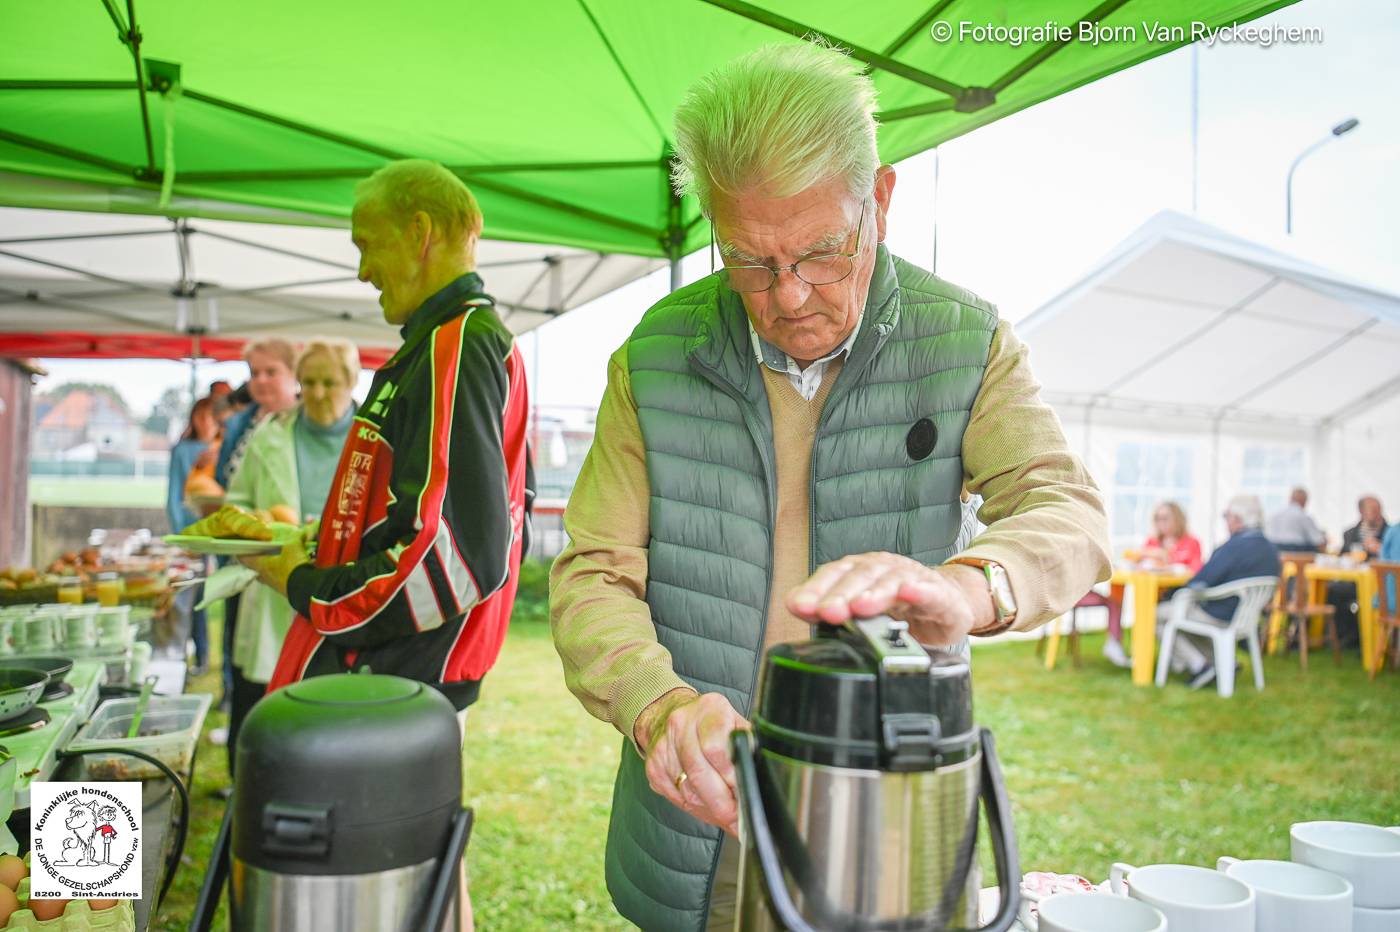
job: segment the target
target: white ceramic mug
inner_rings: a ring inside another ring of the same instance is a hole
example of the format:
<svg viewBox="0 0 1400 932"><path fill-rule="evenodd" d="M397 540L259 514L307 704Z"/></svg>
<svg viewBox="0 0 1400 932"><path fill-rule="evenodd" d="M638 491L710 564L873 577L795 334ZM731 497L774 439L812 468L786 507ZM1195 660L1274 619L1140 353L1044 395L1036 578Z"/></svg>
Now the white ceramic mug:
<svg viewBox="0 0 1400 932"><path fill-rule="evenodd" d="M1247 885L1218 871L1196 866L1165 864L1138 867L1116 862L1111 868L1110 881L1113 892L1122 895L1126 889L1127 895L1156 907L1166 918L1170 932L1255 932L1255 895Z"/></svg>
<svg viewBox="0 0 1400 932"><path fill-rule="evenodd" d="M1103 893L1059 893L1044 898L1038 902L1038 915L1031 915L1023 910L1022 923L1031 932L1167 932L1167 921L1159 910L1144 902Z"/></svg>
<svg viewBox="0 0 1400 932"><path fill-rule="evenodd" d="M1328 821L1295 823L1290 830L1292 860L1345 877L1354 887L1354 906L1372 909L1400 910L1400 827L1388 829L1363 823Z"/></svg>
<svg viewBox="0 0 1400 932"><path fill-rule="evenodd" d="M1400 909L1376 909L1361 907L1356 907L1353 911L1353 932L1400 932Z"/></svg>
<svg viewBox="0 0 1400 932"><path fill-rule="evenodd" d="M1353 891L1350 882L1338 875L1303 864L1272 860L1242 860L1223 856L1218 862L1218 869L1249 886L1256 895L1256 932L1313 932L1324 929L1330 932L1352 932Z"/></svg>

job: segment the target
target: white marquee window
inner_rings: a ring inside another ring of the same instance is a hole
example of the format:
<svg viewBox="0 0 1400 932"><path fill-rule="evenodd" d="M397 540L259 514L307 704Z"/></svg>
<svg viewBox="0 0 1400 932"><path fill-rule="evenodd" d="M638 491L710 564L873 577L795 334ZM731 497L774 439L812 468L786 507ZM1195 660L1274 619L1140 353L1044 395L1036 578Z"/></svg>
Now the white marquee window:
<svg viewBox="0 0 1400 932"><path fill-rule="evenodd" d="M1249 446L1244 449L1241 488L1244 493L1256 495L1260 499L1266 516L1280 509L1287 503L1292 487L1306 484L1306 462L1304 448L1296 446Z"/></svg>
<svg viewBox="0 0 1400 932"><path fill-rule="evenodd" d="M1128 548L1137 548L1152 531L1151 515L1156 504L1164 500L1175 500L1189 515L1194 487L1194 449L1188 445L1140 441L1120 442L1117 447L1112 493L1109 499L1109 512L1111 543L1116 556Z"/></svg>

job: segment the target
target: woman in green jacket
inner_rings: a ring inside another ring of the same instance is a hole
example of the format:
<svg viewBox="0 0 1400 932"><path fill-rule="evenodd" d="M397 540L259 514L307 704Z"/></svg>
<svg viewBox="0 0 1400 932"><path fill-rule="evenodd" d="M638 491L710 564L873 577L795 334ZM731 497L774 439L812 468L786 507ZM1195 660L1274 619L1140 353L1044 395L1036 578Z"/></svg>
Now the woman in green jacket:
<svg viewBox="0 0 1400 932"><path fill-rule="evenodd" d="M353 344L346 340L322 339L310 341L297 358L295 372L301 387L301 403L269 418L255 428L244 459L228 490L227 502L251 510L270 510L278 506L287 518L294 515L299 523L319 519L356 409L352 393L360 372L359 355ZM265 691L295 613L283 595L255 581L240 598L233 652L234 671L228 743L230 773L234 769L236 742L243 719Z"/></svg>

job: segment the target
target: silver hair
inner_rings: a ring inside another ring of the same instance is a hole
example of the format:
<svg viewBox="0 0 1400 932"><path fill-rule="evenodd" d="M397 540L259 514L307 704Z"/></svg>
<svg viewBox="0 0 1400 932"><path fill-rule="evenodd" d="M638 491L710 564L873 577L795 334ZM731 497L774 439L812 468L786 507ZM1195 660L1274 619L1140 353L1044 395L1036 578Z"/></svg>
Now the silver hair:
<svg viewBox="0 0 1400 932"><path fill-rule="evenodd" d="M677 193L695 194L705 215L710 217L713 191L730 195L761 184L776 197L787 197L832 178L844 178L851 195L863 199L870 191L879 162L876 138L877 90L859 62L822 40L764 46L732 61L702 77L686 92L674 115L675 149L672 178Z"/></svg>
<svg viewBox="0 0 1400 932"><path fill-rule="evenodd" d="M371 203L384 210L399 223L405 223L419 210L427 212L435 227L444 231L450 241L468 242L469 237L479 237L483 228L483 217L474 195L462 180L439 163L421 159L407 159L388 163L357 184L354 192L356 205Z"/></svg>
<svg viewBox="0 0 1400 932"><path fill-rule="evenodd" d="M1231 498L1226 507L1226 513L1235 516L1245 527L1252 528L1260 527L1264 521L1262 504L1257 496L1241 494Z"/></svg>
<svg viewBox="0 0 1400 932"><path fill-rule="evenodd" d="M347 339L331 337L324 337L311 339L302 349L297 358L294 372L299 381L302 376L302 369L309 358L318 355L323 355L329 358L340 367L348 385L354 387L360 374L361 366L358 350L354 343Z"/></svg>

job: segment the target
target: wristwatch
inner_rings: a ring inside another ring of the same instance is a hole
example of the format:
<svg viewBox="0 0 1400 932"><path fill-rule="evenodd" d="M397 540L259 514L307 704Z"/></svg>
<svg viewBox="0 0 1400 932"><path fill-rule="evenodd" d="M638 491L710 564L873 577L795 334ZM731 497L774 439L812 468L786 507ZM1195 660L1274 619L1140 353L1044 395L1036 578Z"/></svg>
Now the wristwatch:
<svg viewBox="0 0 1400 932"><path fill-rule="evenodd" d="M986 578L996 620L994 624L969 632L978 635L994 634L1007 629L1014 624L1017 613L1017 606L1008 576L1003 566L993 561L973 557L956 558L950 562L977 567L982 570Z"/></svg>

